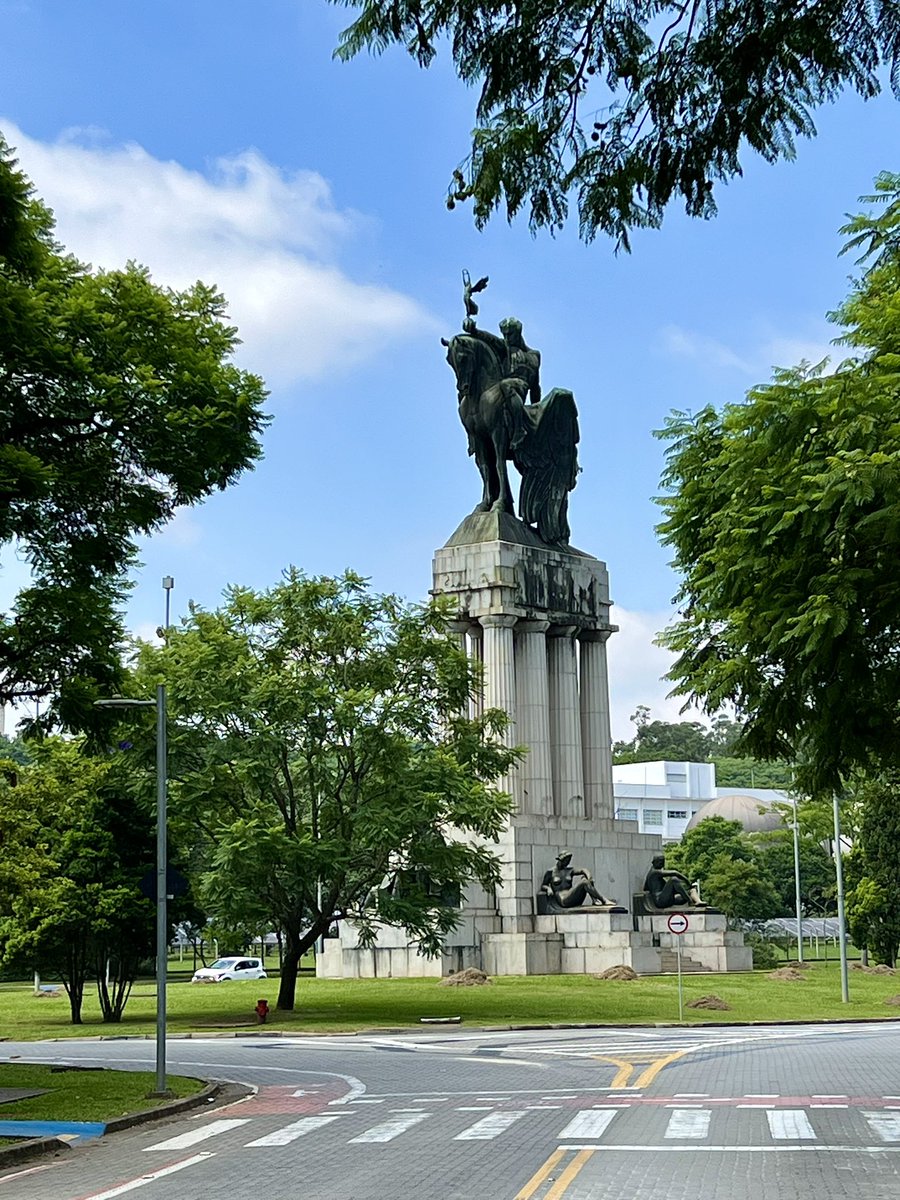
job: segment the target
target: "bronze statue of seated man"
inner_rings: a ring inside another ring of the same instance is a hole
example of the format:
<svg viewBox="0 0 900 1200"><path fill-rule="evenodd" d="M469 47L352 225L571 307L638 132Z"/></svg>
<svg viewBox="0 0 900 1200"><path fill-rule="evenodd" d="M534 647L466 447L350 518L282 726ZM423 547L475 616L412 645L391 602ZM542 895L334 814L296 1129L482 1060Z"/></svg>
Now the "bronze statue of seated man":
<svg viewBox="0 0 900 1200"><path fill-rule="evenodd" d="M571 854L562 854L557 857L555 868L545 872L538 897L538 914L548 914L571 911L584 905L585 900L589 900L591 907L616 912L624 912L628 910L618 906L615 900L605 898L595 887L590 872L571 867Z"/></svg>
<svg viewBox="0 0 900 1200"><path fill-rule="evenodd" d="M701 902L696 889L682 873L672 869L665 869L665 856L657 855L651 861L651 869L648 873L644 882L644 895L650 906L658 910L686 907L710 911L709 906Z"/></svg>

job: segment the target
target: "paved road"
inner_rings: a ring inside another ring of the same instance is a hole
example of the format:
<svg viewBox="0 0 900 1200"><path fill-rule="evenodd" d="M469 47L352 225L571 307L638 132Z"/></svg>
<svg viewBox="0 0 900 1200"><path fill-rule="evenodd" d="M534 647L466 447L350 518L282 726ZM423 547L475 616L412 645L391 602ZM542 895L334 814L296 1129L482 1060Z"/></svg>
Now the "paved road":
<svg viewBox="0 0 900 1200"><path fill-rule="evenodd" d="M900 1198L900 1025L869 1026L499 1032L436 1031L396 1036L171 1041L168 1049L171 1070L250 1083L256 1093L237 1104L143 1127L78 1147L52 1160L0 1173L0 1200L108 1200L137 1191L140 1200L220 1200L237 1195L252 1200L379 1200L387 1196L420 1200L702 1200L857 1197L876 1200ZM0 1059L152 1067L152 1042L3 1044Z"/></svg>

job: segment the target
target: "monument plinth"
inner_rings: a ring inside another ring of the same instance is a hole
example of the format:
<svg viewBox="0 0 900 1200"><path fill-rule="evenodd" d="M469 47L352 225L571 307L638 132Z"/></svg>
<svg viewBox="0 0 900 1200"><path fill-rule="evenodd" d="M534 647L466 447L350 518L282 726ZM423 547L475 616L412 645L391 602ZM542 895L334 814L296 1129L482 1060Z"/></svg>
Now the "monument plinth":
<svg viewBox="0 0 900 1200"><path fill-rule="evenodd" d="M484 706L504 709L510 715L509 742L530 748L525 762L516 770L512 787L519 815L566 816L590 820L613 817L606 640L615 630L609 619L610 602L606 564L571 548L541 545L528 526L506 513L489 512L469 516L433 559L433 595L452 596L459 611L455 627L469 655L484 667Z"/></svg>

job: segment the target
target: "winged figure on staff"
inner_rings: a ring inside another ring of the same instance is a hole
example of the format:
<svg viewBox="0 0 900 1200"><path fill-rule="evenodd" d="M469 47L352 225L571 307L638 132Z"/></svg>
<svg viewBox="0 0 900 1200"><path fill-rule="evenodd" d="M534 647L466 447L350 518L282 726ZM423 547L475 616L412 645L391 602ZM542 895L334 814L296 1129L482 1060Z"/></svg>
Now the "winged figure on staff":
<svg viewBox="0 0 900 1200"><path fill-rule="evenodd" d="M571 391L554 387L542 400L540 388L541 353L525 344L520 320L508 318L500 322L501 337L477 327L478 306L473 297L486 288L488 276L472 282L468 272L463 271L464 331L442 342L447 348L447 359L456 376L460 418L468 436L468 451L474 457L483 481L483 496L475 511L515 512L506 463L511 460L522 477L517 514L548 546L569 544L568 493L574 488L578 474L577 449L579 438L577 409Z"/></svg>

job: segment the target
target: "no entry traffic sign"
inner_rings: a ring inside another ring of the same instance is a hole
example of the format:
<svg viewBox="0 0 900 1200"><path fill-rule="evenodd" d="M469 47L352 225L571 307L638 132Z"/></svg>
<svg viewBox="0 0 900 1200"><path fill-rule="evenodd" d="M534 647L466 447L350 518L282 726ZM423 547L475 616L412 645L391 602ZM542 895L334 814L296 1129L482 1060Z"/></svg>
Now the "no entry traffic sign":
<svg viewBox="0 0 900 1200"><path fill-rule="evenodd" d="M683 934L688 930L689 924L687 916L682 913L673 913L668 917L667 924L670 932L678 935Z"/></svg>

